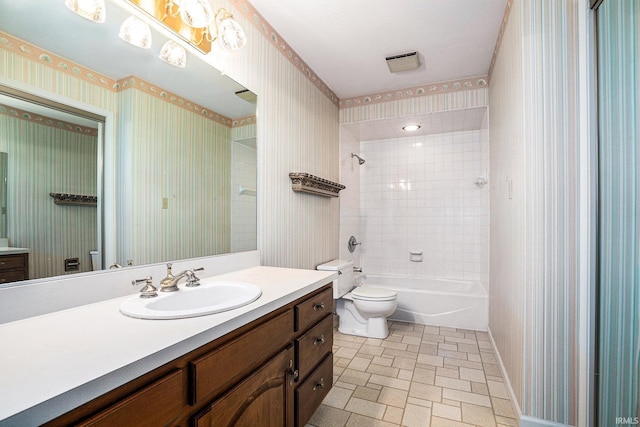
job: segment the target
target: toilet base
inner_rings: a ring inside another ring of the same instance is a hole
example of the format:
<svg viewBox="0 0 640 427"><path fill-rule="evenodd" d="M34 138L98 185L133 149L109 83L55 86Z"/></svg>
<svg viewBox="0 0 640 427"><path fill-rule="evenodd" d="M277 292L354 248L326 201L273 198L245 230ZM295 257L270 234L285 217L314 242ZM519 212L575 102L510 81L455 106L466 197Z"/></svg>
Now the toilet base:
<svg viewBox="0 0 640 427"><path fill-rule="evenodd" d="M336 301L336 312L338 316L338 323L339 321L338 331L343 334L382 339L386 338L389 333L387 321L387 317L372 317L368 319L363 318L357 311L352 301L348 300L340 299Z"/></svg>

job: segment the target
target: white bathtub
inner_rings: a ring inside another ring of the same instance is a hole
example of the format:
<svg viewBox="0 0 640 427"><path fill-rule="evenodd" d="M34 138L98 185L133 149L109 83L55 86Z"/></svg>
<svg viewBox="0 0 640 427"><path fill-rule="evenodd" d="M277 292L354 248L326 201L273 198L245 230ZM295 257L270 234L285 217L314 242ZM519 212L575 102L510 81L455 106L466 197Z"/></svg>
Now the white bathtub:
<svg viewBox="0 0 640 427"><path fill-rule="evenodd" d="M371 286L394 290L398 295L397 299L398 303L396 312L389 319L436 326L443 326L475 330L487 330L488 324L488 295L480 282L419 277L409 277L369 274L361 276L361 286Z"/></svg>

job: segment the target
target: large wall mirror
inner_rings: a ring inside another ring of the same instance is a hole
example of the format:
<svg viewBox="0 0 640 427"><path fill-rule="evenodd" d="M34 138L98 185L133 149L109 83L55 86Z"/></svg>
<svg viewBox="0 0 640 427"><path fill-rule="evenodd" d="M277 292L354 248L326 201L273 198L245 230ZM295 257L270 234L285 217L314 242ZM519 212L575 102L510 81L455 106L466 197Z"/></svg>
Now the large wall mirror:
<svg viewBox="0 0 640 427"><path fill-rule="evenodd" d="M42 72L23 70L21 79L0 75L4 90L0 86L0 169L5 158L4 185L0 185L1 216L0 257L13 254L11 247L29 250L28 279L37 279L120 266L146 264L256 249L256 99L251 92L215 69L196 50L188 50L186 68L177 68L158 59L161 46L173 36L152 23L152 47L146 50L129 45L117 36L122 22L139 11L120 0L107 1L107 20L99 25L72 13L62 2L43 2L39 0L22 0L18 2L0 1L0 55L16 67L49 67L51 81L42 85ZM111 113L108 118L66 107L55 98L61 84L71 88L62 100L71 97ZM103 194L103 167L110 175ZM111 200L110 208L105 210L101 199ZM42 90L48 94L44 99L37 96ZM104 128L112 129L112 135L104 134ZM11 87L12 80L19 90Z"/></svg>

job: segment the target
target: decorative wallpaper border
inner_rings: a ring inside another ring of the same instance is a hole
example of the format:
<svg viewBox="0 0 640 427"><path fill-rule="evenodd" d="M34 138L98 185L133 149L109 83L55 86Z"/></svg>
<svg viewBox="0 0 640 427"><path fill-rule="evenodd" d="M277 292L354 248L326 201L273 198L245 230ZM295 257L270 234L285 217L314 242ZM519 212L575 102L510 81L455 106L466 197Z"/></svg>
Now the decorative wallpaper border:
<svg viewBox="0 0 640 427"><path fill-rule="evenodd" d="M238 11L250 21L263 35L268 40L298 69L326 96L337 106L339 106L340 99L301 58L260 14L248 1L240 0L232 0L235 4Z"/></svg>
<svg viewBox="0 0 640 427"><path fill-rule="evenodd" d="M465 79L427 84L410 88L400 89L368 95L361 96L340 100L340 108L347 108L359 106L363 104L373 104L397 100L458 91L483 88L488 86L488 76L482 76Z"/></svg>
<svg viewBox="0 0 640 427"><path fill-rule="evenodd" d="M0 114L3 115L23 120L64 130L89 136L98 137L98 130L93 128L87 127L57 119L44 116L2 104L0 104Z"/></svg>
<svg viewBox="0 0 640 427"><path fill-rule="evenodd" d="M229 127L232 127L232 119L194 103L173 93L156 86L140 78L134 76L130 76L122 79L118 80L114 86L115 91L119 92L125 90L134 88L160 99L187 110Z"/></svg>
<svg viewBox="0 0 640 427"><path fill-rule="evenodd" d="M113 90L116 80L108 77L61 57L44 50L34 45L0 31L0 48L10 51L20 56L42 63L79 79Z"/></svg>
<svg viewBox="0 0 640 427"><path fill-rule="evenodd" d="M492 75L496 60L498 55L509 18L510 14L512 8L513 0L507 0L504 13L499 32L494 49L492 58L489 69L488 76L489 81Z"/></svg>
<svg viewBox="0 0 640 427"><path fill-rule="evenodd" d="M134 76L127 77L117 80L108 77L56 55L8 34L0 31L0 49L8 50L15 54L40 63L90 83L99 85L109 90L117 92L131 88L135 88L161 99L222 124L231 127L233 120L214 111L205 108L188 100Z"/></svg>
<svg viewBox="0 0 640 427"><path fill-rule="evenodd" d="M233 119L232 123L232 127L239 127L248 125L257 124L257 119L256 115L250 115L252 116L240 117L242 118Z"/></svg>

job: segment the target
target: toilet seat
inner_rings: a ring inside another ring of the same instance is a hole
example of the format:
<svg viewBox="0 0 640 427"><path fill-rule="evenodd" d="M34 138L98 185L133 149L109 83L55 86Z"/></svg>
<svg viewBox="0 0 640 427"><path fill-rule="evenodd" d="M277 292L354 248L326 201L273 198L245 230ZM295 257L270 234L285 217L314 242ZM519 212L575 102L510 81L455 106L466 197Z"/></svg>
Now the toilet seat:
<svg viewBox="0 0 640 427"><path fill-rule="evenodd" d="M359 286L351 291L351 295L353 299L357 299L367 301L388 301L393 300L397 298L397 292L386 289L379 288L366 286Z"/></svg>

